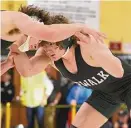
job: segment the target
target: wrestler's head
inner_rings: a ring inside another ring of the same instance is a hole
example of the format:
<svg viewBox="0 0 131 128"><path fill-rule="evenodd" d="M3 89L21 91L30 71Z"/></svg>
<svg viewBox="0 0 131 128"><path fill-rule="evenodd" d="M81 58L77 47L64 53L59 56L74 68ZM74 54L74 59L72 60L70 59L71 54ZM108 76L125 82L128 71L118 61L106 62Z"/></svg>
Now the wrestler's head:
<svg viewBox="0 0 131 128"><path fill-rule="evenodd" d="M52 61L56 61L65 56L66 56L69 51L72 46L73 48L74 41L73 37L71 37L69 38L59 42L53 43L42 41L42 43L41 43L46 55L49 56Z"/></svg>
<svg viewBox="0 0 131 128"><path fill-rule="evenodd" d="M44 41L41 41L40 46L41 46L43 47L45 52L47 56L49 56L51 60L56 61L63 57L67 54L69 50L76 42L76 38L73 36L71 37L66 39L58 42L53 43ZM68 24L69 22L69 20L67 18L62 15L54 15L56 16L52 16L51 19L51 24Z"/></svg>

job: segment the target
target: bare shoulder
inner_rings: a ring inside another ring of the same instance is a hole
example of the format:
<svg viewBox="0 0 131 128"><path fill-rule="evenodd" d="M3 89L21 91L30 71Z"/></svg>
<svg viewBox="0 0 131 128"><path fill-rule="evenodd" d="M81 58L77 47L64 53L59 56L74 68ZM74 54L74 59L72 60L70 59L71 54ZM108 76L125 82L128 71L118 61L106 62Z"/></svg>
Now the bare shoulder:
<svg viewBox="0 0 131 128"><path fill-rule="evenodd" d="M10 11L2 11L1 14L1 18L2 16L1 21L2 35L3 36L7 35L6 36L8 35L9 37L9 34L13 35L13 32L14 28L16 32L16 29L18 29L15 24L14 22L15 18L16 17L18 17L15 15L19 15L20 20L21 18L21 13L20 12Z"/></svg>
<svg viewBox="0 0 131 128"><path fill-rule="evenodd" d="M7 20L11 22L12 23L14 19L14 17L20 15L18 16L24 15L20 12L14 11L2 11L1 14L2 18L0 19L7 21Z"/></svg>
<svg viewBox="0 0 131 128"><path fill-rule="evenodd" d="M9 12L11 11L2 11L1 14L1 22L2 32L8 33L7 32L11 29L13 29L15 27L13 23L13 19L11 15L13 14Z"/></svg>
<svg viewBox="0 0 131 128"><path fill-rule="evenodd" d="M99 67L101 66L97 63L96 62L93 57L91 53L94 52L95 52L96 48L101 47L97 45L102 45L99 43L93 38L89 36L88 39L88 43L86 44L87 43L80 44L80 49L83 60L89 65L93 67Z"/></svg>
<svg viewBox="0 0 131 128"><path fill-rule="evenodd" d="M88 64L92 66L99 67L100 65L95 61L94 57L97 58L95 57L100 57L100 55L105 54L110 54L111 52L106 44L102 42L97 41L91 36L89 36L88 39L89 39L87 43L84 43L80 45L81 51L83 58Z"/></svg>

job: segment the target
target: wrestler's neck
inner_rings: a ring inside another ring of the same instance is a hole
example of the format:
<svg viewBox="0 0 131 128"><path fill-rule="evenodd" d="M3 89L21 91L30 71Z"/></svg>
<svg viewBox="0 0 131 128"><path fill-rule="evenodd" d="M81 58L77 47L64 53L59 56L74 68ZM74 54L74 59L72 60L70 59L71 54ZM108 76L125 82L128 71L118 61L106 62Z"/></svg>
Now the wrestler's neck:
<svg viewBox="0 0 131 128"><path fill-rule="evenodd" d="M73 45L66 54L67 55L63 55L65 56L61 58L65 61L69 61L70 62L71 60L71 63L74 56L75 51L75 47Z"/></svg>

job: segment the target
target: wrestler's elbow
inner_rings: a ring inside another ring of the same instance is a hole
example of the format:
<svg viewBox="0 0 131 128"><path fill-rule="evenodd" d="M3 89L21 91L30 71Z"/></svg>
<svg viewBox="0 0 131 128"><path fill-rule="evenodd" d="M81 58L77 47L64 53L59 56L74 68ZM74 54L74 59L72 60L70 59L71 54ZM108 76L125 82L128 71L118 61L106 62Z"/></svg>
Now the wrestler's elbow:
<svg viewBox="0 0 131 128"><path fill-rule="evenodd" d="M117 78L122 78L124 74L124 70L122 66L121 62L117 57L116 60L117 58L116 62L116 66L114 66L115 70L116 71L114 76Z"/></svg>
<svg viewBox="0 0 131 128"><path fill-rule="evenodd" d="M109 70L106 71L111 75L116 78L122 78L124 74L124 72L123 68L114 66L115 67L113 67Z"/></svg>
<svg viewBox="0 0 131 128"><path fill-rule="evenodd" d="M103 61L105 62L102 67L111 75L116 78L122 78L124 74L124 70L122 66L121 61L117 58L112 58L114 59L110 59L110 61Z"/></svg>
<svg viewBox="0 0 131 128"><path fill-rule="evenodd" d="M118 69L117 71L114 75L114 77L118 78L122 78L124 74L124 72L123 68Z"/></svg>
<svg viewBox="0 0 131 128"><path fill-rule="evenodd" d="M124 70L121 66L118 72L118 76L116 77L121 78L122 78L124 74Z"/></svg>

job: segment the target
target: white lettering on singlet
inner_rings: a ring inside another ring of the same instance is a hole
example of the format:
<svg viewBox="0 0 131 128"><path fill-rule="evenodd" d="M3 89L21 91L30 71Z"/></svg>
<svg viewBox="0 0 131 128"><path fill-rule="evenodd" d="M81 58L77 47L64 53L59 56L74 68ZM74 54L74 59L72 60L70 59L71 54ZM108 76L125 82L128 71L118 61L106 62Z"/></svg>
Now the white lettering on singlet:
<svg viewBox="0 0 131 128"><path fill-rule="evenodd" d="M104 80L103 79L99 79L99 80L94 77L91 78L94 80L99 84L101 84Z"/></svg>
<svg viewBox="0 0 131 128"><path fill-rule="evenodd" d="M100 71L97 75L101 76L105 81L109 75L110 74L104 74L103 71Z"/></svg>
<svg viewBox="0 0 131 128"><path fill-rule="evenodd" d="M88 79L81 81L75 82L78 83L80 85L82 85L88 87L98 85L104 82L109 76L109 74L104 74L104 72L103 71L99 71L101 72L97 73L97 78L94 76L89 79Z"/></svg>

